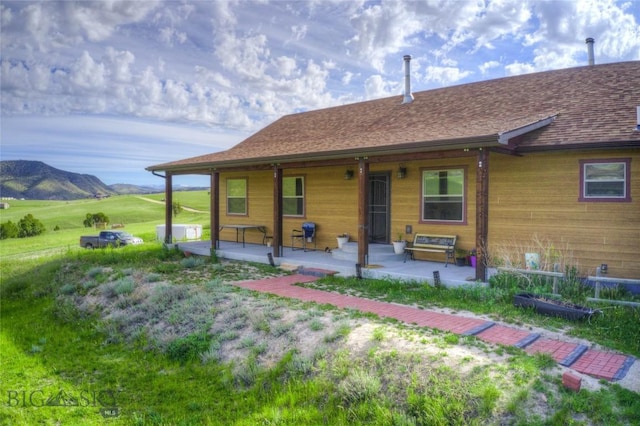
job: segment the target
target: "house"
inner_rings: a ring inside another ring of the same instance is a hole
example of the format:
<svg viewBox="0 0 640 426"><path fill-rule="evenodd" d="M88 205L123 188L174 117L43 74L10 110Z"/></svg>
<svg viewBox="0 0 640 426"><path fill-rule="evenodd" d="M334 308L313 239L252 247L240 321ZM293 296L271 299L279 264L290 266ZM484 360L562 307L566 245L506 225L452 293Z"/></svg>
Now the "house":
<svg viewBox="0 0 640 426"><path fill-rule="evenodd" d="M166 229L171 229L172 176L195 174L211 175L211 237L214 248L220 239L234 240L234 232L219 227L221 223L264 225L273 242L273 257L281 256L293 229L308 220L318 224L317 247L335 247L337 234L349 233L358 243L358 263L366 265L370 244L389 244L399 234L410 241L416 233L456 235L458 249L477 249L476 279L485 280L487 265L509 262L509 253L530 246L549 262L575 268L582 275L594 274L599 265L607 264L610 276L640 278L640 165L640 62L616 63L549 71L411 93L408 77L411 57L405 57L405 94L398 96L284 116L228 150L147 167L152 172L166 174ZM247 242L261 243L263 236L248 231ZM426 259L442 259L441 254L419 254Z"/></svg>

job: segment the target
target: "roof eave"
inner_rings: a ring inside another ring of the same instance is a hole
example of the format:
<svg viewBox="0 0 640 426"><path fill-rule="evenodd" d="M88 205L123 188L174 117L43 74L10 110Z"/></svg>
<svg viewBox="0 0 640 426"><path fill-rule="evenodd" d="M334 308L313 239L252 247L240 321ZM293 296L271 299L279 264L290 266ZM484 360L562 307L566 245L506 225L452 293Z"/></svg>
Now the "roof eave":
<svg viewBox="0 0 640 426"><path fill-rule="evenodd" d="M471 149L498 146L497 141L499 134L492 134L470 138L455 139L432 141L420 141L397 145L339 150L298 154L231 160L184 164L174 166L163 164L147 167L146 171L166 171L174 173L187 172L191 170L214 170L226 168L252 167L277 164L281 165L302 161L309 163L316 161L321 161L403 154L417 152L447 151L461 149Z"/></svg>
<svg viewBox="0 0 640 426"><path fill-rule="evenodd" d="M541 128L546 126L550 124L557 118L557 114L556 114L531 123L525 125L517 128L498 133L498 143L502 145L508 145L511 139L522 135Z"/></svg>

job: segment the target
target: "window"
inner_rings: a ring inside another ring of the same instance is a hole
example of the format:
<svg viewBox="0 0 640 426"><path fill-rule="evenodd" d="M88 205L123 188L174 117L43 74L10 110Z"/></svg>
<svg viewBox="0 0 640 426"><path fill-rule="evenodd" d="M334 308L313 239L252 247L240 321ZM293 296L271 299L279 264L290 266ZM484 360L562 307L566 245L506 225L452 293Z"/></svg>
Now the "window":
<svg viewBox="0 0 640 426"><path fill-rule="evenodd" d="M614 160L584 160L579 163L581 167L580 172L581 177L580 198L581 201L631 201L629 190L630 189L629 168L630 159L616 159Z"/></svg>
<svg viewBox="0 0 640 426"><path fill-rule="evenodd" d="M464 169L448 169L446 170L427 170L423 171L422 185L423 207L422 220L427 221L452 222L457 222L461 223L465 221L464 195L465 183L465 174Z"/></svg>
<svg viewBox="0 0 640 426"><path fill-rule="evenodd" d="M283 214L286 216L304 216L304 177L283 177Z"/></svg>
<svg viewBox="0 0 640 426"><path fill-rule="evenodd" d="M227 214L238 215L247 215L247 180L243 178L241 179L227 179Z"/></svg>

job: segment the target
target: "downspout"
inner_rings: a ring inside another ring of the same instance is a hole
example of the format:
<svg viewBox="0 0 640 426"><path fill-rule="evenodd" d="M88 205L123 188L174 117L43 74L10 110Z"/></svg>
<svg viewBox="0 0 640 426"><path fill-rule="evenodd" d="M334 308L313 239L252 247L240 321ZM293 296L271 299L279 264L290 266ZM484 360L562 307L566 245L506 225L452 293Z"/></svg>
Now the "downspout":
<svg viewBox="0 0 640 426"><path fill-rule="evenodd" d="M283 169L277 164L273 164L273 227L272 250L272 257L283 257L283 185Z"/></svg>
<svg viewBox="0 0 640 426"><path fill-rule="evenodd" d="M369 237L369 185L369 164L366 158L359 158L358 169L358 255L358 264L361 268L367 266L368 262L369 246L368 247Z"/></svg>
<svg viewBox="0 0 640 426"><path fill-rule="evenodd" d="M488 240L489 214L489 150L480 149L477 154L476 185L476 253L477 257L475 279L483 283L487 280L486 271L488 260L487 252Z"/></svg>

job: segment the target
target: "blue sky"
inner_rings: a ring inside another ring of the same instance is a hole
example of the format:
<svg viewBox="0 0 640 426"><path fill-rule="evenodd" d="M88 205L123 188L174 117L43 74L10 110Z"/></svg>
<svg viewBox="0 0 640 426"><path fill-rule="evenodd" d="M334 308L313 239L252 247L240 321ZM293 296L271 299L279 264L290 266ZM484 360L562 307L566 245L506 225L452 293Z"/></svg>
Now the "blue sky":
<svg viewBox="0 0 640 426"><path fill-rule="evenodd" d="M0 1L1 36L0 47L1 94L0 155L3 160L39 160L68 171L93 174L107 183L162 184L161 179L144 170L146 166L227 149L276 119L287 114L389 96L401 96L404 86L403 55L411 54L411 90L418 91L532 72L587 65L586 37L595 38L595 64L640 59L640 4L637 0L557 1L489 0L459 1L185 1L127 1L55 2ZM176 184L208 184L208 178L178 177Z"/></svg>

